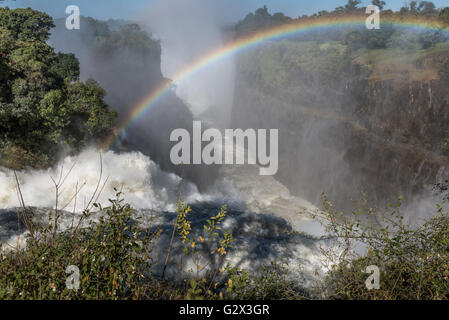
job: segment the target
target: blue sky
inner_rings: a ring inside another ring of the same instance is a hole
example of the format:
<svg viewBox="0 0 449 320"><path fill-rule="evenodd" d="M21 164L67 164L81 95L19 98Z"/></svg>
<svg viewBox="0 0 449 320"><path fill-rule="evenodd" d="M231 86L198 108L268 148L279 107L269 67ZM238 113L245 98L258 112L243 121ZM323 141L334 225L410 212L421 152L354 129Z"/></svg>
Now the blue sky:
<svg viewBox="0 0 449 320"><path fill-rule="evenodd" d="M55 17L63 17L67 5L79 5L82 15L95 17L100 19L115 18L132 19L141 16L142 12L149 10L156 3L165 0L15 0L4 0L0 6L8 6L12 8L19 7L32 7L46 12ZM308 14L317 12L321 10L330 10L336 7L344 4L347 0L208 0L216 3L222 7L227 6L229 10L222 10L226 16L226 20L235 21L240 19L248 13L266 4L270 12L274 13L280 11L291 17L296 17L303 14ZM385 0L388 8L397 9L401 7L407 0ZM448 0L434 0L433 2L439 7L449 6ZM369 4L371 0L363 0L363 4ZM181 1L190 1L188 0L178 0Z"/></svg>

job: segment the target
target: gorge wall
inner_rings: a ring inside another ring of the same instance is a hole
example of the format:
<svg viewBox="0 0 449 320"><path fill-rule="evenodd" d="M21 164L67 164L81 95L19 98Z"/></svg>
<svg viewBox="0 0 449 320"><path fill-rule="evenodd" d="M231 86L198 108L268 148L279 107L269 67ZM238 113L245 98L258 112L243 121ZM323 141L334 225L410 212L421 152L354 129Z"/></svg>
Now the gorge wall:
<svg viewBox="0 0 449 320"><path fill-rule="evenodd" d="M162 83L171 80L165 79L161 71L161 44L137 24L119 20L102 21L83 17L81 21L83 25L79 32L71 32L65 28L65 19L56 19L50 42L57 51L73 53L80 60L81 79L94 78L106 92L105 100L112 108L118 112L120 123L144 99ZM160 166L162 170L175 173L197 184L200 189L204 189L211 184L218 175L218 168L199 165L182 167L171 164L170 155L170 149L176 143L170 143L170 133L177 128L183 128L192 133L193 116L189 108L174 92L170 92L154 106L141 115L128 127L112 148L116 151L139 151L148 156Z"/></svg>
<svg viewBox="0 0 449 320"><path fill-rule="evenodd" d="M435 184L446 180L449 175L447 150L442 146L448 137L449 105L449 93L447 89L449 64L449 51L431 52L420 52L420 57L411 59L412 63L400 63L390 57L376 57L375 62L367 61L366 56L372 56L375 52L350 56L342 45L334 43L321 44L313 42L280 41L271 43L241 56L239 60L233 119L233 127L250 128L279 128L279 166L277 178L295 193L317 204L323 191L340 207L353 208L352 199L360 199L362 191L371 203L381 205L385 204L401 195L408 199L431 192ZM380 50L377 54L388 56L384 51Z"/></svg>

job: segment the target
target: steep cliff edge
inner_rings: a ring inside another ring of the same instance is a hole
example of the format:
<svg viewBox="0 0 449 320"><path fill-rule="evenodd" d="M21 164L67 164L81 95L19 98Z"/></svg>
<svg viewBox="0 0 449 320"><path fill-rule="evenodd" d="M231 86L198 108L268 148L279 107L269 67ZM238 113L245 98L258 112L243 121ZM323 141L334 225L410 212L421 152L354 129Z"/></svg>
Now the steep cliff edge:
<svg viewBox="0 0 449 320"><path fill-rule="evenodd" d="M162 53L160 41L153 39L151 34L137 24L119 20L113 20L103 21L82 17L83 28L78 32L72 32L66 29L64 19L55 20L57 27L53 29L50 41L56 49L65 52L72 52L80 59L81 78L94 77L107 92L105 99L113 109L117 111L119 115L120 123L142 103L148 96L152 92L163 83L170 80L164 78L161 69L161 57ZM142 113L128 125L112 148L117 151L140 151L156 162L164 171L173 172L195 183L203 190L213 183L218 174L218 169L210 166L190 166L183 168L173 164L170 159L170 150L174 143L170 142L170 135L173 130L183 127L192 133L192 126L193 116L187 105L171 91L155 105Z"/></svg>
<svg viewBox="0 0 449 320"><path fill-rule="evenodd" d="M322 192L326 192L334 201L343 206L348 205L349 199L360 198L360 191L366 192L367 198L378 204L386 203L400 195L411 197L431 190L434 184L445 180L449 175L449 160L444 144L449 135L449 91L447 87L449 75L449 51L446 45L431 49L414 51L397 49L365 50L349 53L345 46L336 42L320 43L312 41L284 41L267 44L240 57L238 67L235 101L233 112L233 126L245 128L279 128L279 146L280 168L277 177L292 190L312 201L318 202Z"/></svg>

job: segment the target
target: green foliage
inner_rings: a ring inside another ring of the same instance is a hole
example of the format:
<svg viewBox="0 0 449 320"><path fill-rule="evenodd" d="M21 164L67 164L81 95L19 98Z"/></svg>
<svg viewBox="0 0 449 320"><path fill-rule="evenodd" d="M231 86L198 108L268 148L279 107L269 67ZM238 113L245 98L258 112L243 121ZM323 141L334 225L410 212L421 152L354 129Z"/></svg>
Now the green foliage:
<svg viewBox="0 0 449 320"><path fill-rule="evenodd" d="M45 13L34 10L30 8L22 9L21 8L12 10L5 8L0 8L0 26L8 30L11 37L15 40L21 40L25 41L30 40L45 41L49 39L50 33L50 29L54 27L53 19Z"/></svg>
<svg viewBox="0 0 449 320"><path fill-rule="evenodd" d="M372 0L372 4L378 7L379 7L380 11L381 10L385 7L386 3L385 1L379 0Z"/></svg>
<svg viewBox="0 0 449 320"><path fill-rule="evenodd" d="M61 79L67 79L70 81L75 81L79 79L80 73L79 62L74 54L68 54L58 53L55 58L55 63L51 66L50 73L54 74Z"/></svg>
<svg viewBox="0 0 449 320"><path fill-rule="evenodd" d="M424 15L433 14L436 12L436 7L434 3L430 1L420 1L419 6L419 12Z"/></svg>
<svg viewBox="0 0 449 320"><path fill-rule="evenodd" d="M286 276L288 272L286 267L278 263L274 262L270 265L262 267L259 275L250 275L248 271L229 266L225 269L228 279L225 284L226 288L226 298L232 300L302 300L308 298L308 294L302 289L292 280L288 280Z"/></svg>
<svg viewBox="0 0 449 320"><path fill-rule="evenodd" d="M1 254L0 265L0 299L142 299L150 295L151 283L147 278L152 266L149 256L151 243L159 235L138 227L136 219L132 217L132 209L120 199L121 194L117 192L117 198L110 201L112 206L105 208L96 205L103 213L98 222L90 222L87 227L81 228L74 226L55 234L51 223L46 226L34 226L35 238L29 238L26 248ZM80 277L79 290L67 289L66 282L68 275L65 268L73 265L79 267ZM83 214L84 219L90 216L91 212L86 210Z"/></svg>
<svg viewBox="0 0 449 320"><path fill-rule="evenodd" d="M194 248L195 244L195 243L194 239L188 237L191 232L191 222L187 219L187 215L191 212L191 210L190 206L180 201L177 204L177 218L176 225L178 234L180 237L182 241L182 243L190 243L192 248Z"/></svg>
<svg viewBox="0 0 449 320"><path fill-rule="evenodd" d="M240 69L251 75L260 85L268 90L291 87L298 88L302 80L301 84L313 86L318 85L327 86L335 79L342 76L347 63L346 46L335 42L330 42L321 44L316 42L297 42L284 40L265 46L255 52L243 56L240 63Z"/></svg>
<svg viewBox="0 0 449 320"><path fill-rule="evenodd" d="M341 244L342 253L328 251L324 251L331 261L335 263L328 275L325 285L329 298L344 299L418 300L443 299L449 299L449 215L438 206L438 211L436 216L419 226L412 226L405 222L404 216L400 211L402 197L398 199L398 203L391 206L391 211L383 217L377 210L370 209L364 210L361 205L350 217L333 209L330 203L325 198L325 217L328 229ZM376 290L367 290L365 282L369 275L363 272L370 265L376 265L380 270L380 288ZM367 248L367 253L361 256L351 253L354 244ZM381 223L374 225L374 218Z"/></svg>
<svg viewBox="0 0 449 320"><path fill-rule="evenodd" d="M334 13L340 14L349 13L353 13L359 9L358 7L361 3L361 1L359 0L348 0L348 1L344 6L340 6L335 9Z"/></svg>
<svg viewBox="0 0 449 320"><path fill-rule="evenodd" d="M421 49L422 45L422 43L420 43L420 38L421 38L419 33L413 33L401 30L397 30L390 38L388 41L388 47L393 48L398 48L416 52Z"/></svg>
<svg viewBox="0 0 449 320"><path fill-rule="evenodd" d="M172 282L154 277L151 269L156 265L150 257L153 248L162 231L155 231L141 226L137 213L121 199L122 195L119 191L109 207L103 208L98 204L93 205L96 211L86 209L77 221L73 220L71 226L64 228L60 222L63 211L49 211L48 222L44 221L37 223L26 209L17 217L28 230L26 247L0 252L0 299L37 300L63 300L74 299L78 300L179 299L196 300L211 299L298 299L304 297L292 281L286 279L286 269L280 265L274 264L262 268L259 276L251 276L247 271L229 267L223 268L217 266L215 272L201 275L203 267L197 262L197 272L182 283ZM191 211L190 206L179 200L178 207L177 231L187 248L185 255L197 255L196 248L202 245L213 249L209 255L224 256L234 240L230 232L222 232L221 225L227 213L225 206L203 226L204 235L197 237L192 236L188 215ZM67 288L71 271L67 271L69 266L76 266L79 270L79 288Z"/></svg>
<svg viewBox="0 0 449 320"><path fill-rule="evenodd" d="M292 19L279 12L272 15L268 12L267 6L262 7L264 8L259 8L253 13L248 14L243 20L237 23L235 29L238 34L244 34L253 32L259 29L287 23L293 20Z"/></svg>
<svg viewBox="0 0 449 320"><path fill-rule="evenodd" d="M340 251L322 249L324 254L332 264L324 283L312 290L306 290L288 277L288 266L277 262L262 267L256 275L237 267L218 267L213 274L200 275L203 268L197 261L197 273L184 281L185 285L156 278L151 273L154 264L149 255L161 231L152 231L138 224L139 218L131 207L121 199L121 193L117 193L116 200L110 200L111 205L105 209L95 203L97 219L90 210L85 210L81 218L64 230L55 217L64 212L50 212L48 223L35 223L26 210L18 216L30 232L26 247L18 250L0 252L0 299L175 299L288 300L321 298L334 299L449 299L449 216L438 206L438 215L418 227L411 228L405 221L400 211L402 197L391 208L391 212L381 219L379 213L373 209L363 210L361 205L350 217L336 210L325 197L323 211L328 230L340 246ZM218 247L229 248L233 240L231 235L228 245L223 245L226 233L222 232L220 226L227 212L224 207L204 225L204 236L192 237L188 215L191 211L189 206L179 201L178 208L177 231L188 248L185 255L195 255L197 246L207 244L217 248L210 255L222 254ZM363 272L370 264L380 267L380 290L367 290L365 283L368 275ZM80 272L80 284L78 290L67 288L67 266L77 266ZM368 250L364 255L358 255L351 249L355 243L364 245ZM374 216L381 220L381 225L368 224Z"/></svg>
<svg viewBox="0 0 449 320"><path fill-rule="evenodd" d="M224 268L218 267L213 274L211 272L201 277L201 272L204 268L197 259L195 263L197 268L196 272L189 281L184 281L188 284L185 298L198 300L209 299L251 300L296 299L301 299L305 297L305 292L293 281L286 279L287 268L281 264L275 263L262 267L258 276L250 275L248 271L234 267L228 266ZM234 241L233 235L229 231L223 232L221 226L227 214L226 206L222 207L216 215L207 220L203 227L204 232L202 236L193 237L191 233L191 221L187 218L192 208L180 200L177 205L177 228L178 234L186 246L184 251L186 255L196 255L198 246L205 245L212 249L209 255L225 256Z"/></svg>
<svg viewBox="0 0 449 320"><path fill-rule="evenodd" d="M79 63L73 54L57 53L45 42L48 38L50 29L53 25L51 18L44 14L30 9L21 9L11 10L1 8L0 13L0 68L1 72L0 97L0 161L5 165L14 154L26 154L31 155L15 163L15 167L31 166L40 167L53 164L56 154L62 147L77 151L89 142L104 138L114 125L116 114L110 110L103 100L105 93L94 81L79 82Z"/></svg>
<svg viewBox="0 0 449 320"><path fill-rule="evenodd" d="M82 15L81 19L80 24L86 27L81 28L78 32L80 32L80 37L85 43L89 44L94 43L108 37L110 33L109 25L104 21L100 21L90 17L83 17ZM65 19L61 19L62 24L65 24Z"/></svg>
<svg viewBox="0 0 449 320"><path fill-rule="evenodd" d="M442 9L441 10L439 14L440 19L441 19L446 22L449 22L449 7L446 7Z"/></svg>
<svg viewBox="0 0 449 320"><path fill-rule="evenodd" d="M439 31L427 31L420 34L419 41L420 44L423 49L426 49L434 47L439 43L444 42L445 38Z"/></svg>
<svg viewBox="0 0 449 320"><path fill-rule="evenodd" d="M362 3L361 2L360 0L348 0L348 1L344 8L346 12L351 12L357 10L358 6Z"/></svg>
<svg viewBox="0 0 449 320"><path fill-rule="evenodd" d="M345 35L344 44L346 45L353 51L357 50L361 48L374 49L379 49L386 48L389 40L395 32L393 26L384 23L382 28L378 30L370 30L364 29L351 31Z"/></svg>
<svg viewBox="0 0 449 320"><path fill-rule="evenodd" d="M410 1L408 5L403 6L400 11L402 13L409 13L417 15L419 14L424 15L429 15L436 14L437 12L436 7L434 3L430 1Z"/></svg>
<svg viewBox="0 0 449 320"><path fill-rule="evenodd" d="M177 232L184 245L184 254L194 256L196 268L196 276L192 276L189 283L191 285L187 289L186 297L188 300L193 299L201 300L205 298L214 299L218 297L222 297L217 290L219 284L215 279L220 268L216 267L215 272L201 277L199 276L205 267L201 265L198 256L198 246L204 246L210 250L210 257L212 262L214 256L225 256L228 249L232 248L232 244L234 240L231 231L222 232L221 225L227 214L226 206L222 206L217 215L209 218L203 226L203 234L197 237L192 234L191 222L188 218L188 214L192 211L189 205L180 200L177 204L177 215L176 226Z"/></svg>
<svg viewBox="0 0 449 320"><path fill-rule="evenodd" d="M96 55L104 57L108 57L119 50L123 50L132 49L132 52L143 54L150 54L159 57L160 53L160 49L158 41L151 40L147 33L141 30L140 26L136 24L127 24L119 27L117 30L110 32L103 37L98 38L98 41L96 45Z"/></svg>
<svg viewBox="0 0 449 320"><path fill-rule="evenodd" d="M191 226L191 222L188 218L188 214L192 211L189 205L180 200L177 204L177 217L176 228L183 244L189 244L185 249L185 254L195 253L195 248L198 243L205 243L207 240L213 247L211 251L212 255L219 253L223 256L227 253L227 249L232 248L232 243L234 240L231 233L227 231L223 233L221 225L227 214L227 207L223 205L217 215L212 217L206 221L206 223L203 227L204 234L198 238L194 237L191 233L192 229Z"/></svg>

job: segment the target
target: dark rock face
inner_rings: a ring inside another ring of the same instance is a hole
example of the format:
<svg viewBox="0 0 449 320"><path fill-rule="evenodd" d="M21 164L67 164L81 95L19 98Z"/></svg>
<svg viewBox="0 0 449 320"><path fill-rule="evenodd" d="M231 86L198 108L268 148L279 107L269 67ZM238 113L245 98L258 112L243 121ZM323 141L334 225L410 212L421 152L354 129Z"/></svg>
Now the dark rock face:
<svg viewBox="0 0 449 320"><path fill-rule="evenodd" d="M449 158L440 151L443 143L449 136L449 91L446 79L447 56L437 57L446 64L439 64L439 78L427 81L416 81L405 78L380 80L370 77L371 72L354 61L349 62L343 73L334 79L312 79L302 76L300 70L287 70L291 77L289 84L275 88L266 86L259 74L240 67L237 78L233 120L233 126L245 128L279 128L279 159L280 165L277 177L295 193L317 203L322 192L327 193L338 205L349 208L354 206L348 199L360 199L360 192L364 191L368 199L377 204L385 204L401 195L406 198L431 190L433 185L449 175Z"/></svg>
<svg viewBox="0 0 449 320"><path fill-rule="evenodd" d="M195 183L200 191L205 191L215 182L219 175L219 166L195 165L174 165L171 161L170 156L171 148L178 142L170 142L170 136L172 131L179 128L185 129L193 136L193 116L185 104L173 94L171 94L153 108L149 110L142 118L137 120L126 132L126 142L123 150L137 150L148 156L159 165L163 171L176 173L179 176ZM193 148L191 141L191 149Z"/></svg>
<svg viewBox="0 0 449 320"><path fill-rule="evenodd" d="M169 80L164 78L161 71L161 49L159 41L154 40L137 25L119 21L110 21L106 22L95 20L91 18L83 18L82 22L83 26L79 32L68 31L65 27L65 20L57 20L50 43L58 50L75 53L80 60L81 78L93 77L106 91L106 101L119 115L119 121L125 119L130 112L154 90ZM173 130L182 128L192 132L193 116L187 106L174 93L169 92L156 104L134 121L126 130L125 134L120 143L114 146L115 151L125 151L134 150L139 151L148 156L160 166L162 170L175 173L197 184L200 190L204 190L213 183L218 174L218 168L209 166L184 166L184 168L172 164L170 160L170 150L175 143L170 143L170 135Z"/></svg>
<svg viewBox="0 0 449 320"><path fill-rule="evenodd" d="M371 183L380 188L371 190L380 197L385 198L394 192L412 196L423 191L438 182L449 174L448 166L449 158L443 155L441 150L444 140L448 137L449 111L449 91L445 82L436 79L429 82L414 81L402 83L399 87L393 81L377 82L367 81L349 84L348 96L355 96L354 91L363 92L362 97L354 106L354 112L366 130L354 133L351 142L347 155L347 162L364 177L364 185Z"/></svg>

